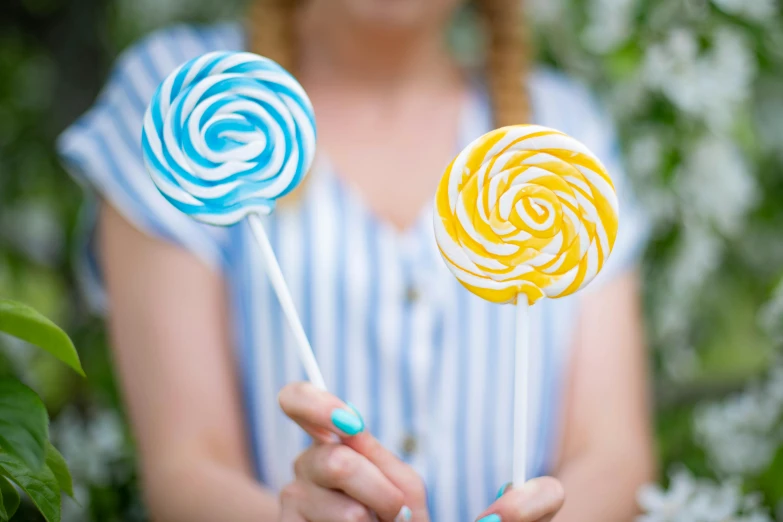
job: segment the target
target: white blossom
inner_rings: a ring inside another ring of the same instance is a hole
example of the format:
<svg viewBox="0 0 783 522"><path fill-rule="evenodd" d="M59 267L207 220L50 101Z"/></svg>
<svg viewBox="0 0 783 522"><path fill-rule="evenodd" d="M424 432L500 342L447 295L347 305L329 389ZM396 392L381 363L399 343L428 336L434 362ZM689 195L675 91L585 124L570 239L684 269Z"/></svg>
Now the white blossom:
<svg viewBox="0 0 783 522"><path fill-rule="evenodd" d="M558 22L564 14L566 7L563 0L528 0L523 2L527 12L532 20L538 24L549 25Z"/></svg>
<svg viewBox="0 0 783 522"><path fill-rule="evenodd" d="M672 293L685 294L696 293L701 286L713 273L718 266L722 258L724 244L717 236L706 227L686 220L682 227L680 242L673 261L669 268L669 282Z"/></svg>
<svg viewBox="0 0 783 522"><path fill-rule="evenodd" d="M710 88L706 93L707 121L717 127L730 123L728 116L722 117L727 112L719 110L725 104L733 109L749 100L752 95L752 85L757 72L757 61L753 51L744 34L732 28L722 27L717 30L713 37L713 49L700 62L700 72L708 79Z"/></svg>
<svg viewBox="0 0 783 522"><path fill-rule="evenodd" d="M783 441L783 431L780 426L783 421L783 364L777 364L763 383L754 383L745 390L726 399L701 407L694 416L694 430L697 441L704 447L713 468L719 473L739 475L754 475L766 469Z"/></svg>
<svg viewBox="0 0 783 522"><path fill-rule="evenodd" d="M705 481L698 481L698 486L686 509L688 520L718 521L722 522L727 521L739 514L742 504L742 497L741 486L738 482L731 480L721 484L712 484Z"/></svg>
<svg viewBox="0 0 783 522"><path fill-rule="evenodd" d="M85 421L74 408L69 408L60 413L52 426L52 434L58 448L68 463L75 482L104 486L111 484L113 480L124 478L129 470L122 463L128 456L122 421L114 410L99 410L91 415Z"/></svg>
<svg viewBox="0 0 783 522"><path fill-rule="evenodd" d="M783 364L778 364L771 369L765 388L765 391L770 401L775 401L779 404L783 404Z"/></svg>
<svg viewBox="0 0 783 522"><path fill-rule="evenodd" d="M698 104L698 86L696 77L696 67L699 51L697 36L687 28L678 28L671 31L663 42L650 45L646 51L644 67L646 82L653 88L661 90L667 96L679 107L694 113Z"/></svg>
<svg viewBox="0 0 783 522"><path fill-rule="evenodd" d="M669 490L665 490L657 484L650 484L642 486L637 494L637 500L640 507L644 510L646 514L638 518L636 522L663 522L676 520L676 516L687 508L688 502L697 490L697 484L691 475L683 470L672 475Z"/></svg>
<svg viewBox="0 0 783 522"><path fill-rule="evenodd" d="M649 91L641 71L634 71L630 76L617 81L614 85L610 87L610 96L607 98L612 101L607 107L618 121L626 120L641 112L646 106L649 100Z"/></svg>
<svg viewBox="0 0 783 522"><path fill-rule="evenodd" d="M627 156L627 163L630 173L639 178L645 178L657 177L661 164L663 149L663 145L659 133L652 131L642 133L630 142L629 149Z"/></svg>
<svg viewBox="0 0 783 522"><path fill-rule="evenodd" d="M634 12L638 4L637 0L594 0L588 3L588 24L581 35L587 48L599 54L611 52L624 43L631 36L633 28L632 23Z"/></svg>
<svg viewBox="0 0 783 522"><path fill-rule="evenodd" d="M778 5L776 0L711 0L715 5L722 10L728 13L754 21L764 22L775 16L778 10Z"/></svg>
<svg viewBox="0 0 783 522"><path fill-rule="evenodd" d="M771 298L761 309L759 313L759 321L763 329L778 343L783 343L783 281L777 285L777 286Z"/></svg>
<svg viewBox="0 0 783 522"><path fill-rule="evenodd" d="M85 486L76 482L73 486L74 498L63 495L61 515L61 522L83 522L89 519L88 509L90 501L89 489Z"/></svg>
<svg viewBox="0 0 783 522"><path fill-rule="evenodd" d="M708 51L702 52L696 34L687 28L678 28L670 31L665 41L648 46L644 60L644 78L650 88L661 92L679 109L687 115L704 121L716 131L726 131L733 121L737 108L750 99L752 83L756 74L756 59L744 36L733 29L722 27L713 34L713 47Z"/></svg>
<svg viewBox="0 0 783 522"><path fill-rule="evenodd" d="M667 337L668 341L665 347L662 351L664 355L663 359L665 376L675 383L687 382L696 376L701 366L695 347L688 340L688 329L691 323L692 313L679 307L672 307L666 315L671 318L679 309L679 315L676 319L676 330L670 330ZM669 324L675 321L669 318Z"/></svg>
<svg viewBox="0 0 783 522"><path fill-rule="evenodd" d="M64 230L51 206L42 201L33 201L18 204L3 211L1 221L3 225L2 234L14 247L36 263L47 265L53 265L61 256L64 245Z"/></svg>
<svg viewBox="0 0 783 522"><path fill-rule="evenodd" d="M655 227L672 225L676 217L679 201L673 191L662 182L661 171L663 167L662 162L664 155L663 131L659 129L648 129L639 133L635 138L631 139L626 156L626 163L629 175L634 178L637 189L637 198L645 209L649 218Z"/></svg>
<svg viewBox="0 0 783 522"><path fill-rule="evenodd" d="M767 152L776 156L779 162L783 163L783 98L780 94L783 90L783 78L766 78L757 85L755 100L756 104L755 117L758 127L757 135L759 143ZM779 45L783 48L783 38Z"/></svg>
<svg viewBox="0 0 783 522"><path fill-rule="evenodd" d="M641 488L637 496L638 502L645 514L636 518L636 522L772 522L770 516L758 506L758 495L744 495L739 481L731 480L721 483L697 479L688 471L683 469L672 474L669 489L665 490L657 485L646 485Z"/></svg>
<svg viewBox="0 0 783 522"><path fill-rule="evenodd" d="M689 333L697 299L703 286L715 272L723 258L724 242L708 228L692 220L686 220L681 227L680 238L672 260L655 286L667 289L656 294L653 310L654 327L659 343L664 349L664 369L668 377L676 381L681 382L692 377L699 368L699 360L694 347L690 344Z"/></svg>
<svg viewBox="0 0 783 522"><path fill-rule="evenodd" d="M734 236L744 228L746 215L756 204L758 193L756 182L745 159L735 144L728 139L707 135L698 140L689 152L677 174L676 190L682 201L682 207L684 211L693 215L702 222L714 226L719 233L729 236Z"/></svg>

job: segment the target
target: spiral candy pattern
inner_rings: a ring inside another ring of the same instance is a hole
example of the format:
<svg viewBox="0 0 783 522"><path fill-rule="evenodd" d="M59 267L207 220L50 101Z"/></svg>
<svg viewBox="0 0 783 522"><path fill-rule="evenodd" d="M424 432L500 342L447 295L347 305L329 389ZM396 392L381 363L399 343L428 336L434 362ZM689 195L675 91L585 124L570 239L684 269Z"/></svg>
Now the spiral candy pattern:
<svg viewBox="0 0 783 522"><path fill-rule="evenodd" d="M461 152L448 167L438 187L435 203L435 234L440 251L448 266L463 285L477 295L496 303L516 303L518 294L525 293L531 305L543 297L558 298L573 293L588 284L603 267L616 239L618 227L618 202L612 181L600 161L580 142L558 131L535 125L518 125L497 129L477 139Z"/></svg>
<svg viewBox="0 0 783 522"><path fill-rule="evenodd" d="M169 75L157 89L146 111L142 134L142 152L146 166L155 184L166 199L179 209L197 220L214 225L232 225L252 212L266 214L273 210L276 199L293 190L302 180L311 166L315 151L316 130L312 104L300 84L287 72L272 60L247 52L212 52L186 62Z"/></svg>

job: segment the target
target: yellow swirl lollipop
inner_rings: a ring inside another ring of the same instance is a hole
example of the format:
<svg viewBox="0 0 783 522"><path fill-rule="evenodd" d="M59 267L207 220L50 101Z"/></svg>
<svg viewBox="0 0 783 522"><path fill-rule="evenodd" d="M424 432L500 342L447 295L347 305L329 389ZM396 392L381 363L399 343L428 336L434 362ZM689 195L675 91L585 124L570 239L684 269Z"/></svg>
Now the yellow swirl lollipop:
<svg viewBox="0 0 783 522"><path fill-rule="evenodd" d="M528 395L526 374L529 370L529 306L544 297L557 298L572 294L589 283L603 267L614 245L618 229L618 202L612 181L600 161L583 144L558 131L536 125L514 125L494 130L475 140L456 157L447 169L437 189L434 222L437 243L447 265L460 282L474 294L496 303L517 304L514 407L513 483L520 486L527 478Z"/></svg>
<svg viewBox="0 0 783 522"><path fill-rule="evenodd" d="M556 298L571 294L588 284L603 267L616 239L618 226L618 204L612 180L599 160L581 143L558 131L535 125L515 125L494 130L475 140L454 159L441 180L436 194L435 232L440 251L450 269L463 285L477 295L496 303L515 303L519 294L525 294L530 305L543 297Z"/></svg>

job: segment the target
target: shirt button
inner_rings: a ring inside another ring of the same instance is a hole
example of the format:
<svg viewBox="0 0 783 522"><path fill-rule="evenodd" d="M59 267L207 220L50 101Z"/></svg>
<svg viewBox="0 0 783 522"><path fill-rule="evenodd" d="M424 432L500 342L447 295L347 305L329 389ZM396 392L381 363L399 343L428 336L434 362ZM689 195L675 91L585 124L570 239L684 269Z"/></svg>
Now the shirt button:
<svg viewBox="0 0 783 522"><path fill-rule="evenodd" d="M404 458L409 458L413 456L416 452L418 448L418 441L415 435L411 434L407 434L402 440L401 449L402 454Z"/></svg>
<svg viewBox="0 0 783 522"><path fill-rule="evenodd" d="M409 285L405 293L405 298L408 303L412 304L418 301L421 296L420 292L415 285Z"/></svg>

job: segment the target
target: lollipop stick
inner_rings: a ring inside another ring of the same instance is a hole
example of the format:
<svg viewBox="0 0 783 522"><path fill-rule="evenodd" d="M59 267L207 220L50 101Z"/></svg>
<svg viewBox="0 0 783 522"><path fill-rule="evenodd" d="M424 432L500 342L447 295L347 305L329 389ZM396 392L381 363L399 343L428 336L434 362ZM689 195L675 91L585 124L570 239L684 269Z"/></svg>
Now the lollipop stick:
<svg viewBox="0 0 783 522"><path fill-rule="evenodd" d="M529 302L526 294L520 293L517 300L516 311L515 364L514 378L515 382L514 390L514 415L513 464L512 469L514 486L519 487L527 480L526 471L527 467L528 403L530 330L529 325Z"/></svg>
<svg viewBox="0 0 783 522"><path fill-rule="evenodd" d="M283 311L293 332L298 355L311 382L320 389L326 390L326 385L296 310L291 296L282 274L281 270L260 218L257 214L251 214L247 217L255 238L260 247L267 274L276 293Z"/></svg>

